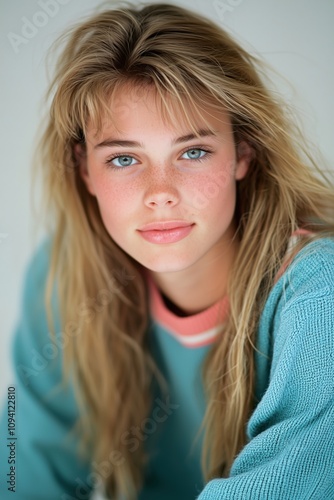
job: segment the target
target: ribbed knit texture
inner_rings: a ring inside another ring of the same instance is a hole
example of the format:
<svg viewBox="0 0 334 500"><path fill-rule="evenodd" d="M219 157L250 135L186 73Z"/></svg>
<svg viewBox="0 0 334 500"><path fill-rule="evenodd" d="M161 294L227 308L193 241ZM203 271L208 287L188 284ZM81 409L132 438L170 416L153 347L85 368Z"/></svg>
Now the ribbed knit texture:
<svg viewBox="0 0 334 500"><path fill-rule="evenodd" d="M200 314L204 331L195 328L193 333L189 330L192 318L170 318L158 296L158 308L151 303L151 320L148 336L152 351L169 384L169 392L166 398L157 389L150 418L141 425L140 437L127 436L129 446L135 446L135 439L143 441L151 456L145 475L145 484L138 500L321 500L334 499L334 239L325 239L311 243L296 256L275 284L264 307L257 334L256 373L256 391L253 412L247 426L248 443L235 460L229 479L216 478L205 484L200 469L201 438L194 444L194 440L205 411L205 402L200 375L202 363L217 335L202 335L213 330L218 309L214 306ZM76 438L65 439L78 414L72 389L54 391L55 385L61 380L62 350L59 342L58 350L51 346L42 298L48 264L48 245L44 243L31 261L25 277L21 318L17 325L12 348L17 399L16 414L17 443L16 450L16 493L8 492L6 483L9 470L7 440L7 404L4 409L0 425L0 499L15 498L21 500L90 499L92 489L90 462L80 462L76 454ZM179 319L189 320L180 324Z"/></svg>
<svg viewBox="0 0 334 500"><path fill-rule="evenodd" d="M273 289L262 315L259 329L257 346L261 354L256 354L257 380L256 389L258 402L247 426L249 442L234 462L230 479L214 479L208 483L198 498L202 500L224 499L256 500L323 500L334 499L334 242L327 239L309 244L295 259Z"/></svg>

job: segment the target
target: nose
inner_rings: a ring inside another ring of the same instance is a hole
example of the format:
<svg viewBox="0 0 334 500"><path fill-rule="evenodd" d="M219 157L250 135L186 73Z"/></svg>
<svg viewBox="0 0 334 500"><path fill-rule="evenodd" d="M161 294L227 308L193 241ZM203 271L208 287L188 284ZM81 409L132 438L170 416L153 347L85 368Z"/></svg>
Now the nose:
<svg viewBox="0 0 334 500"><path fill-rule="evenodd" d="M159 179L152 177L155 175L151 173L149 182L149 186L146 191L145 195L144 200L145 205L153 209L166 207L171 208L179 203L179 195L174 183L171 181L170 174L166 173L162 179L160 174Z"/></svg>
<svg viewBox="0 0 334 500"><path fill-rule="evenodd" d="M165 207L165 206L170 208L177 204L177 197L169 191L170 192L164 191L159 191L161 192L156 191L156 192L148 194L145 199L145 204L150 208L160 208Z"/></svg>

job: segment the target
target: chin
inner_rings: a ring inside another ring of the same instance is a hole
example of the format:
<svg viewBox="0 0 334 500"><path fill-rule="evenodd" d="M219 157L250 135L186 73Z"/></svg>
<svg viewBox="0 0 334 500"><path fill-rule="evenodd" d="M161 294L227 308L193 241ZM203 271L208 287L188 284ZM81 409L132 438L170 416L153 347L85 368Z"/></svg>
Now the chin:
<svg viewBox="0 0 334 500"><path fill-rule="evenodd" d="M153 272L158 273L167 273L183 271L192 265L192 262L189 261L189 259L179 260L175 258L174 260L170 255L167 259L157 259L154 261L148 261L146 258L139 262L146 268Z"/></svg>

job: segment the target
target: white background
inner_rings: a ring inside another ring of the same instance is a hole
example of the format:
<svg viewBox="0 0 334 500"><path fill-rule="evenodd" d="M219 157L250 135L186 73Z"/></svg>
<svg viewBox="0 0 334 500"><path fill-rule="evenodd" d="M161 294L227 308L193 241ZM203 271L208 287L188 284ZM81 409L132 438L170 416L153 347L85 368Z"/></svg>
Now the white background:
<svg viewBox="0 0 334 500"><path fill-rule="evenodd" d="M0 84L0 138L1 142L0 215L0 362L1 375L0 400L4 397L7 385L11 382L13 374L10 357L10 344L14 329L19 316L23 274L27 262L36 246L44 234L37 215L32 213L30 162L41 111L41 98L46 88L45 55L50 44L67 26L90 13L100 3L95 0L0 0L0 59L1 63ZM317 144L329 166L334 166L333 138L334 86L333 53L334 43L334 2L330 0L218 0L184 0L173 3L194 9L211 18L234 34L237 39L249 50L260 55L285 78L276 82L278 88L293 105L311 142ZM10 33L21 36L28 21L38 26L30 34L30 38L14 47L10 39ZM41 4L53 4L53 16L45 14ZM38 213L38 192L34 196Z"/></svg>

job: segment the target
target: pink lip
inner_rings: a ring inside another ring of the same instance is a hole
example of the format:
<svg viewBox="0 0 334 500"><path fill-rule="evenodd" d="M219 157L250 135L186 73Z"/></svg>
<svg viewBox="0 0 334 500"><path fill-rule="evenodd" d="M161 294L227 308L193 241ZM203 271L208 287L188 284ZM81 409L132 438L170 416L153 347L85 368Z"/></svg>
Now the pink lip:
<svg viewBox="0 0 334 500"><path fill-rule="evenodd" d="M139 231L162 230L174 229L177 228L190 226L193 224L192 223L185 221L179 220L173 220L171 221L158 221L147 224L138 229L140 230Z"/></svg>
<svg viewBox="0 0 334 500"><path fill-rule="evenodd" d="M144 239L152 243L156 243L160 244L165 243L173 243L178 241L186 237L191 231L194 225L194 224L183 221L174 221L164 222L162 221L149 224L142 227L139 232Z"/></svg>

